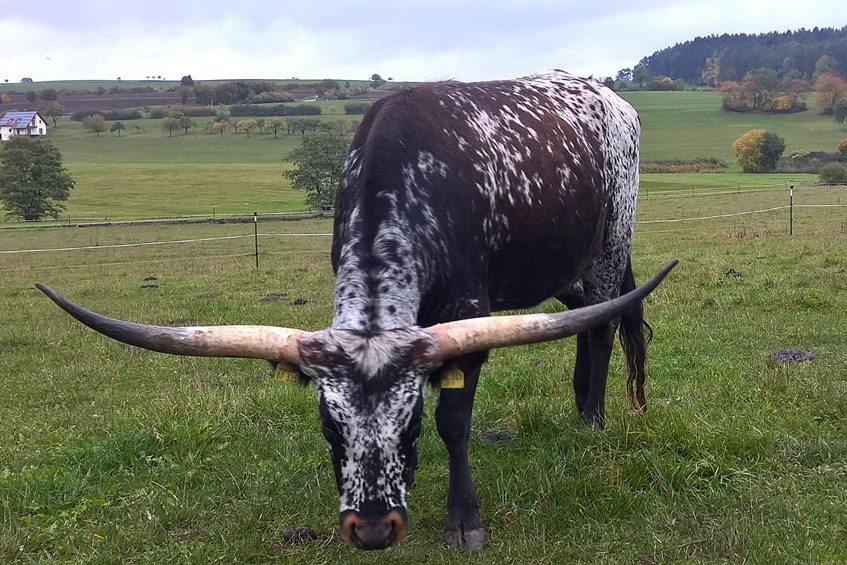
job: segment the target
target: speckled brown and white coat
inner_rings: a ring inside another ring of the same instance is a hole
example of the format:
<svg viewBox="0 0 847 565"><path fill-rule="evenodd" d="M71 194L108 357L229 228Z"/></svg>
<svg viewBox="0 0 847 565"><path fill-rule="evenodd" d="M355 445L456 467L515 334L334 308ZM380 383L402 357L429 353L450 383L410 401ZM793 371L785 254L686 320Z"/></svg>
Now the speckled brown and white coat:
<svg viewBox="0 0 847 565"><path fill-rule="evenodd" d="M478 83L440 82L402 91L376 102L366 115L354 139L338 190L332 256L336 277L333 327L315 334L301 349L303 373L316 385L324 431L331 449L341 500L342 535L352 537L357 523L377 523L393 512L392 527L405 527L406 494L413 477L426 383L438 384L441 373L434 367L415 365L415 353L432 346L421 327L455 319L484 316L496 310L530 307L554 296L571 308L605 301L635 286L629 260L638 178L639 119L632 107L605 87L561 71L551 71L514 80ZM451 457L446 538L453 547L478 547L485 537L467 459L472 403L484 353L455 359L451 368L465 375L461 388L441 388L435 422ZM617 321L579 336L574 382L577 407L587 424L602 425L606 375ZM643 349L641 307L622 317L622 327L637 344L626 348ZM643 350L630 360L642 402ZM379 546L379 539L352 539L358 546Z"/></svg>

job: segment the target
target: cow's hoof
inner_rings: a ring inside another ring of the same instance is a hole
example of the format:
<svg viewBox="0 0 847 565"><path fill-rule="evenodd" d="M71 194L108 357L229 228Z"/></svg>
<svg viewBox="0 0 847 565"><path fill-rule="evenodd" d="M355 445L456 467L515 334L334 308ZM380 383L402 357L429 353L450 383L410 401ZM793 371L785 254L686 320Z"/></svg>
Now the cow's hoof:
<svg viewBox="0 0 847 565"><path fill-rule="evenodd" d="M448 547L452 549L458 549L475 550L481 547L485 543L485 528L479 528L468 531L447 531L445 535Z"/></svg>
<svg viewBox="0 0 847 565"><path fill-rule="evenodd" d="M585 412L581 412L581 417L583 424L587 427L591 429L602 431L605 427L605 419L602 415L596 414L590 414Z"/></svg>

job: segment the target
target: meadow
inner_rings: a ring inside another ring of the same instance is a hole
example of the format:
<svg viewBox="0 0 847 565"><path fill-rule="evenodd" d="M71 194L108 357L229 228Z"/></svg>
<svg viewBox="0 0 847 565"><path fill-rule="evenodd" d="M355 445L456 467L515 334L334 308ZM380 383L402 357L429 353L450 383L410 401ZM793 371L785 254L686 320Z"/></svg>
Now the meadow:
<svg viewBox="0 0 847 565"><path fill-rule="evenodd" d="M621 351L614 352L605 432L582 428L573 405L570 381L575 347L573 340L495 351L486 366L477 395L470 457L490 541L476 553L450 552L442 544L447 476L446 456L432 420L434 394L429 394L415 485L410 495L410 537L395 549L363 555L337 539L337 493L311 389L274 380L265 362L168 357L116 344L76 324L32 287L38 279L85 306L114 316L157 324L258 323L320 329L332 319L329 219L259 222L259 269L254 266L253 225L220 223L67 227L0 224L0 348L0 561L47 562L513 563L840 562L847 560L847 353L843 347L847 328L847 189L811 186L812 178L743 175L732 171L717 175L647 175L641 188L633 253L636 277L643 281L673 256L682 263L644 305L655 334L648 364L648 412L639 416L626 405ZM64 122L51 133L79 182L68 207L72 217L133 218L190 215L214 205L230 214L294 210L300 195L285 188L281 175L286 138L195 134L170 138L154 127L121 138L87 135L78 124ZM656 93L642 99L646 158L718 157L719 139L735 139L736 116L714 117L699 97L683 93ZM813 361L785 364L769 359L773 352L790 347L813 352ZM284 543L284 530L301 524L316 529L318 539L299 544ZM792 147L811 142L812 136L787 126L774 127ZM788 236L788 184L796 184L793 235ZM556 311L560 306L546 301L537 310ZM694 106L684 127L686 100Z"/></svg>

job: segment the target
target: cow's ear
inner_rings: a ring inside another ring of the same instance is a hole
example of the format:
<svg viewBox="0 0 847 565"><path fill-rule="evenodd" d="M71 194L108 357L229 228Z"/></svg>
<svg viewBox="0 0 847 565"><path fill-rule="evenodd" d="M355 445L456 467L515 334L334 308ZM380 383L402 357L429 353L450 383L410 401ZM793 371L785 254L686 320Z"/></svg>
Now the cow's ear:
<svg viewBox="0 0 847 565"><path fill-rule="evenodd" d="M300 370L300 367L286 362L271 362L271 368L275 379L284 382L296 384L303 386L307 386L312 380Z"/></svg>
<svg viewBox="0 0 847 565"><path fill-rule="evenodd" d="M406 353L404 364L409 367L418 368L422 368L431 372L436 370L444 361L438 358L438 345L432 335L427 332L422 335L416 336L412 341L411 346Z"/></svg>

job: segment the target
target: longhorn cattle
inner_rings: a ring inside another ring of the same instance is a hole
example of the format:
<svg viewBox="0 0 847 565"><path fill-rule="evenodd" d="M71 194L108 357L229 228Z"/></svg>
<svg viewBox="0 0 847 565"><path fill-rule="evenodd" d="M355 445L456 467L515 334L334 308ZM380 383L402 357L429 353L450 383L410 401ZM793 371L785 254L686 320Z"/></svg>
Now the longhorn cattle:
<svg viewBox="0 0 847 565"><path fill-rule="evenodd" d="M578 411L586 424L602 426L609 359L618 325L628 364L628 390L635 407L644 409L645 336L641 302L674 266L673 260L646 285L636 288L629 257L638 182L639 121L634 109L606 88L559 70L514 80L476 83L445 82L403 90L373 104L354 137L338 190L331 257L336 274L333 325L321 331L251 326L167 328L113 320L75 305L39 283L38 287L82 323L125 343L172 354L261 358L298 368L300 381L315 385L323 433L329 445L340 497L340 537L362 549L384 548L402 540L407 532L407 492L416 466L426 384L441 388L434 419L449 454L446 536L449 547L477 548L485 536L468 460L471 412L480 369L491 348L578 336L573 382ZM559 313L487 317L494 310L528 308L552 296L570 309Z"/></svg>

